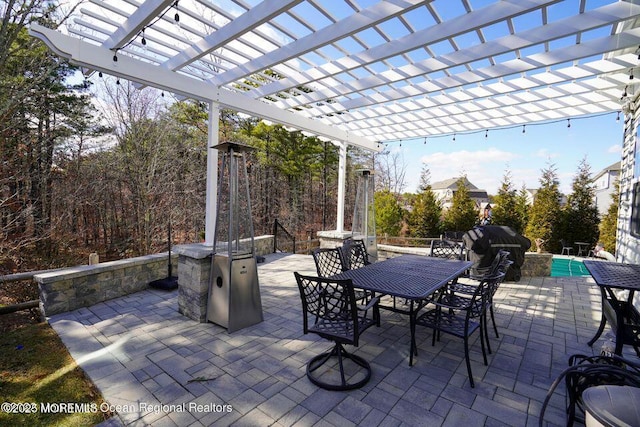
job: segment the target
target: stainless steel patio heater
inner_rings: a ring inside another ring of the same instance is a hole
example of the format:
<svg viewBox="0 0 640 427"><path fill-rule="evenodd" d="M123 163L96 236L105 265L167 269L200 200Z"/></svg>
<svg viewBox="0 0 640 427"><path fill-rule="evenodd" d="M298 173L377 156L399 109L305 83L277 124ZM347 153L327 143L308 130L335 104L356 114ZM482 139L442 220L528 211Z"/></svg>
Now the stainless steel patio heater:
<svg viewBox="0 0 640 427"><path fill-rule="evenodd" d="M218 152L221 159L218 182L218 194L212 260L207 307L207 320L224 327L231 332L259 323L263 320L261 298L258 279L248 179L245 154L251 147L231 142L224 142L214 147Z"/></svg>
<svg viewBox="0 0 640 427"><path fill-rule="evenodd" d="M370 261L372 262L377 260L377 249L375 219L374 194L374 174L369 170L362 169L356 171L358 177L358 181L354 211L352 222L352 239L360 239L364 241Z"/></svg>

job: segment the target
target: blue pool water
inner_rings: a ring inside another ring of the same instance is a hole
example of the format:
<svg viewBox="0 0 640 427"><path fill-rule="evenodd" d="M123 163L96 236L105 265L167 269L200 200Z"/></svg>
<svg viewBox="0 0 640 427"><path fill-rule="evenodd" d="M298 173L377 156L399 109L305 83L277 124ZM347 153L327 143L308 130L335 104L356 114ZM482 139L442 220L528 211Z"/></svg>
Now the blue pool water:
<svg viewBox="0 0 640 427"><path fill-rule="evenodd" d="M565 277L586 276L590 276L589 272L584 265L582 261L574 258L562 258L554 257L552 260L551 277Z"/></svg>

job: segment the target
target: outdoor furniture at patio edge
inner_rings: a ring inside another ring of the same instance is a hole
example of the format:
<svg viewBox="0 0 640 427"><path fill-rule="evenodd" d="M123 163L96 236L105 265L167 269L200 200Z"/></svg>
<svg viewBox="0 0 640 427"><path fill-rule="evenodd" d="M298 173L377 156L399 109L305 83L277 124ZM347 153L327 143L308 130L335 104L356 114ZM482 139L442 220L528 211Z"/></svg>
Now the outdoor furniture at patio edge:
<svg viewBox="0 0 640 427"><path fill-rule="evenodd" d="M340 248L318 248L312 251L312 255L315 263L318 276L323 277L328 277L339 273L346 270L342 253Z"/></svg>
<svg viewBox="0 0 640 427"><path fill-rule="evenodd" d="M315 333L323 338L336 342L331 351L320 354L312 358L307 365L307 375L311 382L322 388L330 390L349 390L362 387L371 378L371 368L368 362L361 357L347 352L342 345L347 344L358 346L359 335L368 328L379 323L379 312L373 308L380 302L377 298L372 299L366 307L358 308L352 282L348 280L338 280L309 276L304 276L294 272L298 286L302 303L304 333ZM337 358L339 367L340 383L338 384L324 380L322 374L332 370L325 365L333 358ZM344 365L345 359L351 360L358 366L364 369L364 375L351 372L346 375ZM348 383L347 376L353 381ZM370 311L374 316L369 317Z"/></svg>
<svg viewBox="0 0 640 427"><path fill-rule="evenodd" d="M380 305L381 308L409 315L411 339L409 365L413 365L413 356L418 354L415 339L415 318L417 313L431 297L433 293L468 270L473 263L469 261L463 261L413 255L405 255L370 264L358 269L348 270L331 277L335 279L351 279L355 287L371 291L378 294L408 299L409 310L392 306Z"/></svg>
<svg viewBox="0 0 640 427"><path fill-rule="evenodd" d="M587 256L585 255L589 253L589 248L591 244L587 242L583 242L577 241L573 243L578 246L578 249L577 256Z"/></svg>
<svg viewBox="0 0 640 427"><path fill-rule="evenodd" d="M589 347L593 345L601 335L608 320L616 338L615 354L621 355L624 343L633 347L640 358L640 351L638 347L640 343L640 314L633 304L634 292L640 289L640 265L632 264L626 264L614 262L585 260L584 264L587 268L600 288L602 304L602 316L598 330L593 338L588 343ZM629 291L625 301L618 294L620 290Z"/></svg>
<svg viewBox="0 0 640 427"><path fill-rule="evenodd" d="M562 246L561 254L564 255L566 251L566 255L572 255L574 250L573 246L569 246L567 242L565 240L561 239L560 241Z"/></svg>
<svg viewBox="0 0 640 427"><path fill-rule="evenodd" d="M353 269L360 268L366 265L370 264L368 253L364 241L360 239L346 239L342 248L345 262L347 269Z"/></svg>

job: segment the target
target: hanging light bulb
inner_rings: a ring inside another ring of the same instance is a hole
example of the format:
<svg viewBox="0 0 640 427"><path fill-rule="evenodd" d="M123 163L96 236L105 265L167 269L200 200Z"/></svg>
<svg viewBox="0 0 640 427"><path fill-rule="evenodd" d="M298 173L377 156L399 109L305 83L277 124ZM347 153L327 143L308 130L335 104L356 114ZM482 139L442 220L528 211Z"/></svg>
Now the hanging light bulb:
<svg viewBox="0 0 640 427"><path fill-rule="evenodd" d="M112 60L113 58L113 62L117 62L118 60L117 53L114 53Z"/></svg>
<svg viewBox="0 0 640 427"><path fill-rule="evenodd" d="M455 143L456 139L456 133L453 134L453 139L452 139Z"/></svg>
<svg viewBox="0 0 640 427"><path fill-rule="evenodd" d="M570 119L571 118L567 119L567 127L570 128L571 126Z"/></svg>
<svg viewBox="0 0 640 427"><path fill-rule="evenodd" d="M617 112L616 122L619 122L620 120L620 111Z"/></svg>
<svg viewBox="0 0 640 427"><path fill-rule="evenodd" d="M176 10L176 12L174 16L174 22L176 26L176 27L180 28L180 19L178 5L178 0L176 0L174 4L174 6Z"/></svg>
<svg viewBox="0 0 640 427"><path fill-rule="evenodd" d="M399 146L401 149L402 145L402 140L399 140Z"/></svg>
<svg viewBox="0 0 640 427"><path fill-rule="evenodd" d="M629 80L633 80L634 78L634 70L633 67L630 71L629 76Z"/></svg>
<svg viewBox="0 0 640 427"><path fill-rule="evenodd" d="M119 78L117 78L116 83L118 85L120 85L120 81Z"/></svg>
<svg viewBox="0 0 640 427"><path fill-rule="evenodd" d="M143 28L141 33L142 39L141 38L141 43L145 52L147 51L147 42L145 36L145 29Z"/></svg>
<svg viewBox="0 0 640 427"><path fill-rule="evenodd" d="M164 97L164 92L162 91L161 93L161 97L165 98Z"/></svg>
<svg viewBox="0 0 640 427"><path fill-rule="evenodd" d="M522 133L525 134L526 133L525 126L527 126L523 124L522 129Z"/></svg>
<svg viewBox="0 0 640 427"><path fill-rule="evenodd" d="M102 78L103 76L103 74L100 70L98 74L99 78Z"/></svg>
<svg viewBox="0 0 640 427"><path fill-rule="evenodd" d="M424 137L424 143L426 146L427 141L427 137Z"/></svg>
<svg viewBox="0 0 640 427"><path fill-rule="evenodd" d="M485 139L489 138L488 137L488 129L486 129L485 132Z"/></svg>

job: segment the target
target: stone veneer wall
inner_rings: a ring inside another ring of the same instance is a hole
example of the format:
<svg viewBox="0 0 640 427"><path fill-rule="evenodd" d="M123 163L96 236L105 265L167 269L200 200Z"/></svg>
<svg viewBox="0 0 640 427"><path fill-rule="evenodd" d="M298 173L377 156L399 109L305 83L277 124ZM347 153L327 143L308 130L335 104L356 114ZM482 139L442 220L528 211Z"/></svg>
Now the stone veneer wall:
<svg viewBox="0 0 640 427"><path fill-rule="evenodd" d="M115 261L55 270L35 275L34 280L38 285L40 301L40 308L44 316L48 316L85 307L117 297L140 291L147 288L149 282L167 277L168 269L168 252ZM178 254L172 254L172 272L177 271Z"/></svg>
<svg viewBox="0 0 640 427"><path fill-rule="evenodd" d="M206 317L209 281L210 277L212 247L203 244L193 244L189 245L180 245L175 248L179 255L178 266L178 310L182 314L201 323L206 322ZM255 251L257 256L265 255L273 252L274 235L258 236L254 239Z"/></svg>
<svg viewBox="0 0 640 427"><path fill-rule="evenodd" d="M89 306L111 299L147 289L149 282L167 277L168 270L167 265L168 253L162 253L115 261L55 270L35 275L33 280L38 284L40 300L40 309L45 317ZM178 276L179 292L179 311L192 319L202 322L206 321L206 305L212 247L203 244L177 245L172 252L172 274ZM256 255L265 255L273 252L273 235L255 237Z"/></svg>

